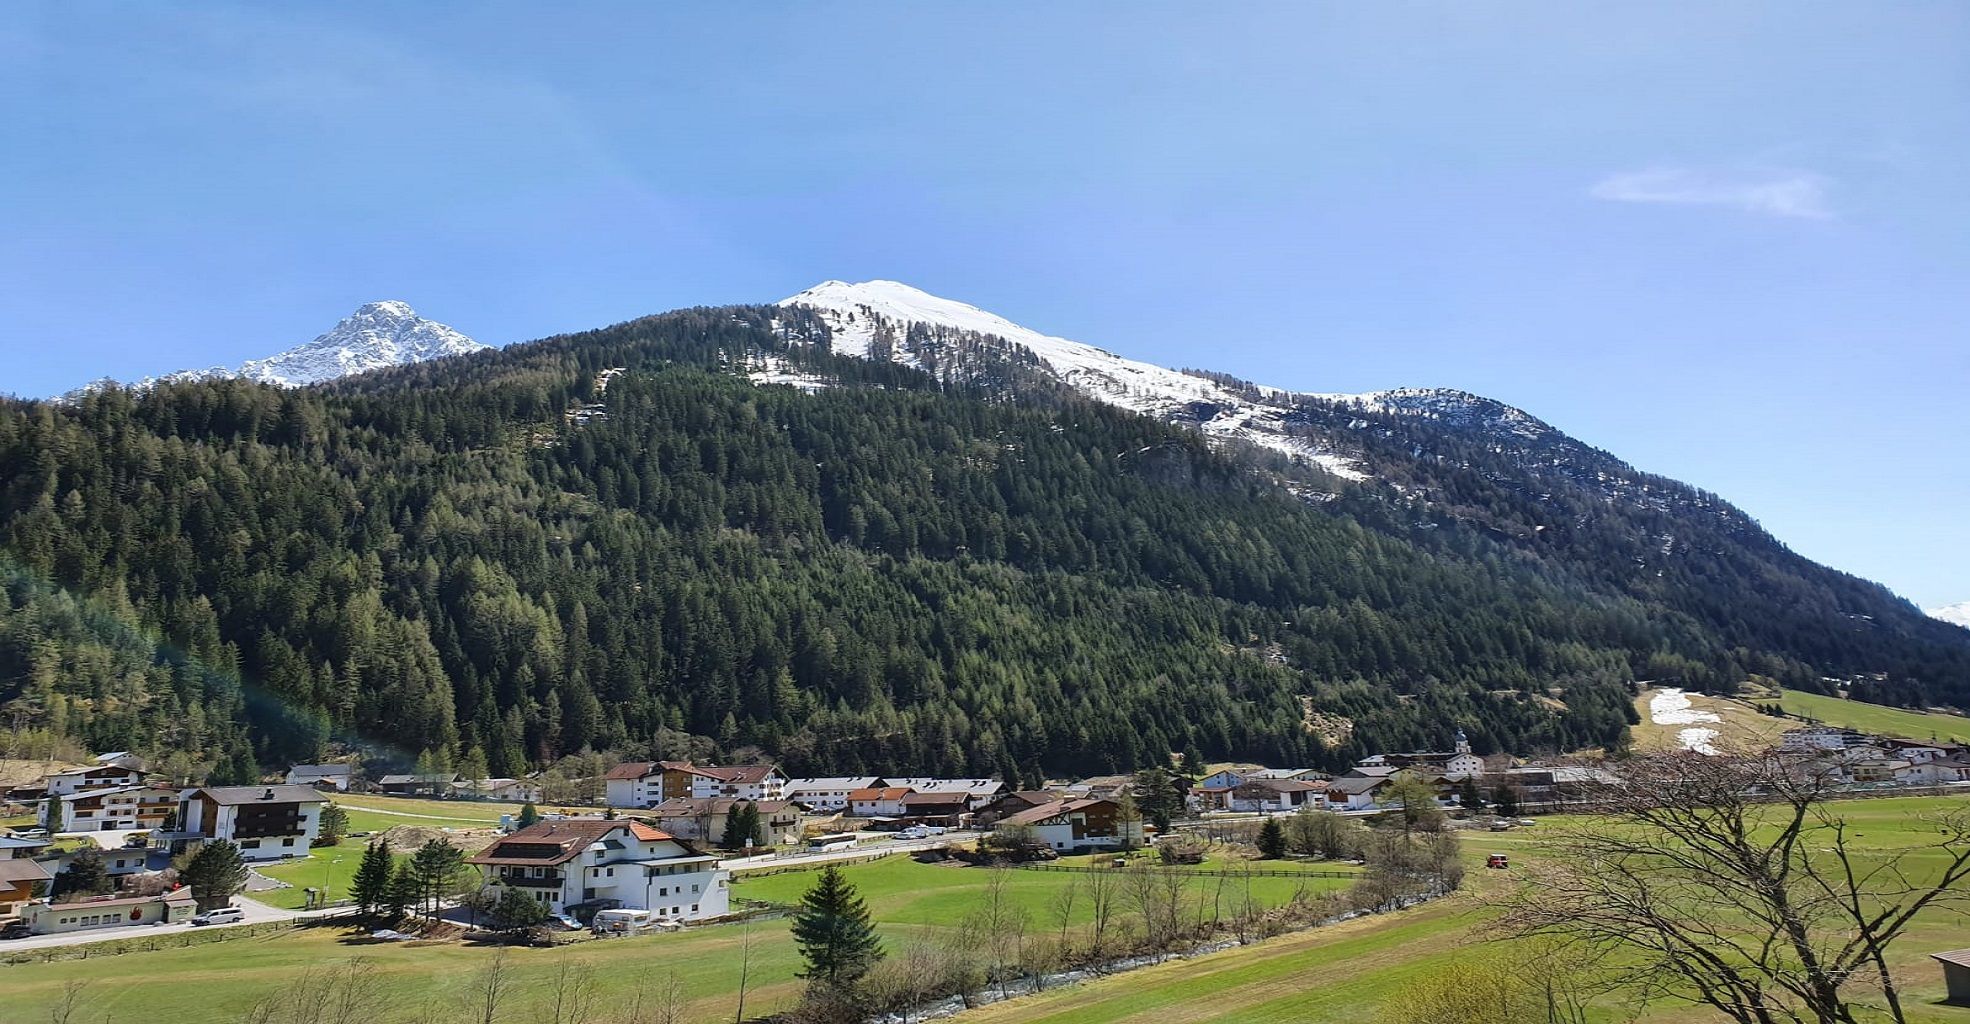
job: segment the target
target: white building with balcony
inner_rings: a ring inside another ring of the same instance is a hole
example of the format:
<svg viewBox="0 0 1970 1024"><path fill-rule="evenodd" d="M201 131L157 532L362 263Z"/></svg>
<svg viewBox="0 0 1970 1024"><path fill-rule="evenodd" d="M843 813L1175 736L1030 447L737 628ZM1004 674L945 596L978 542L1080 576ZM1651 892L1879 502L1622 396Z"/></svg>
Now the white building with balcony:
<svg viewBox="0 0 1970 1024"><path fill-rule="evenodd" d="M506 836L466 862L477 867L486 886L507 886L532 895L555 914L586 903L601 909L649 910L658 920L691 921L722 916L729 912L730 871L719 869L717 859L662 831L634 821L584 818L547 820Z"/></svg>

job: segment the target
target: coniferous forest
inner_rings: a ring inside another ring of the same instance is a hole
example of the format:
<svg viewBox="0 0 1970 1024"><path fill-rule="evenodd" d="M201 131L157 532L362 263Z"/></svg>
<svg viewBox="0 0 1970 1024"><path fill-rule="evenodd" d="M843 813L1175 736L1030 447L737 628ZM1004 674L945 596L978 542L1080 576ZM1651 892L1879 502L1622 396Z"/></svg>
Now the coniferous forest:
<svg viewBox="0 0 1970 1024"><path fill-rule="evenodd" d="M405 762L437 756L512 777L569 755L776 757L793 773L1037 774L1128 769L1172 753L1336 767L1370 750L1442 745L1460 725L1480 751L1563 751L1623 743L1638 679L1724 691L1753 676L1892 703L1970 703L1970 633L1929 620L1882 588L1796 557L1718 498L1636 473L1585 446L1515 450L1467 424L1303 403L1306 431L1346 431L1376 479L1356 486L1210 448L1194 432L1070 396L979 340L954 339L950 358L991 372L942 372L828 355L824 327L794 310L751 308L685 310L584 333L292 391L228 380L95 390L72 401L0 403L0 714L8 728L169 756L224 781L352 746ZM733 369L767 352L835 383L816 393L751 383ZM1607 494L1609 466L1648 486L1640 498ZM607 418L577 424L564 415L572 404L606 400Z"/></svg>

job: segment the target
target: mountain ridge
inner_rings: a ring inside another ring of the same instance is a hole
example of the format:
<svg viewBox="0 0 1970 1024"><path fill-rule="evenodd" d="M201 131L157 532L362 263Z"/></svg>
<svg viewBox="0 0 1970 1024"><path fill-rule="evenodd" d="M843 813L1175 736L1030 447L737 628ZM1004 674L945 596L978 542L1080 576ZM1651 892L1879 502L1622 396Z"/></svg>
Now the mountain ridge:
<svg viewBox="0 0 1970 1024"><path fill-rule="evenodd" d="M447 325L421 317L409 304L400 300L382 300L365 303L326 332L305 343L262 358L246 360L237 367L215 366L143 377L130 386L142 391L162 383L183 383L238 378L281 387L303 387L374 370L483 351L492 348ZM65 397L71 399L115 381L108 377L72 391Z"/></svg>

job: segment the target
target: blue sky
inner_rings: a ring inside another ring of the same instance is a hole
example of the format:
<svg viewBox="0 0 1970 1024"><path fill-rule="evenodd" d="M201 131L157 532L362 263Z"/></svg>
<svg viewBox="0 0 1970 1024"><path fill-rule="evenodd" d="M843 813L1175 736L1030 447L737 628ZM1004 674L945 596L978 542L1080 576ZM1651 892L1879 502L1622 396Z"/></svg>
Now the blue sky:
<svg viewBox="0 0 1970 1024"><path fill-rule="evenodd" d="M0 23L0 391L47 396L91 379L235 362L302 343L366 300L394 298L496 345L684 305L774 300L826 278L892 277L1056 333L1164 364L1205 366L1315 392L1442 384L1506 399L1639 465L1725 494L1806 555L1885 582L1924 605L1970 599L1970 174L1970 7L1955 3L1831 4L1791 1L1759 4L833 4L315 5L15 4Z"/></svg>

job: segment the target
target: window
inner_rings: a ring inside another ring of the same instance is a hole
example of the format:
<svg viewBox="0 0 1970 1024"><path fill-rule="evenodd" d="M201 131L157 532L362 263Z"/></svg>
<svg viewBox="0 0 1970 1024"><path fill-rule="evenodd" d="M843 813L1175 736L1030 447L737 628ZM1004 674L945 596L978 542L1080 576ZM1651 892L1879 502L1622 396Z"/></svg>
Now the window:
<svg viewBox="0 0 1970 1024"><path fill-rule="evenodd" d="M691 907L691 912L695 913L699 911L699 905L694 903Z"/></svg>
<svg viewBox="0 0 1970 1024"><path fill-rule="evenodd" d="M238 844L241 849L256 850L260 848L260 841L257 839L243 840Z"/></svg>

